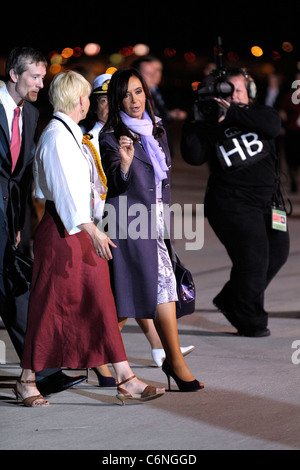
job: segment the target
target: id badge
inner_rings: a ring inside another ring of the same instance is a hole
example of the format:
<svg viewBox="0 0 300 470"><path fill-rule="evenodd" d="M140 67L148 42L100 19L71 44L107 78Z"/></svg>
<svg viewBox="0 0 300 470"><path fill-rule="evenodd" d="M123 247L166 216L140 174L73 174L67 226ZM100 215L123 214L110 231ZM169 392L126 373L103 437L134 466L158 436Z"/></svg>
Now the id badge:
<svg viewBox="0 0 300 470"><path fill-rule="evenodd" d="M91 221L94 222L94 211L95 213L94 206L94 191L92 188L90 195L90 200L91 216Z"/></svg>
<svg viewBox="0 0 300 470"><path fill-rule="evenodd" d="M272 229L278 230L280 231L287 232L287 216L286 212L282 210L275 207L273 207L272 210Z"/></svg>

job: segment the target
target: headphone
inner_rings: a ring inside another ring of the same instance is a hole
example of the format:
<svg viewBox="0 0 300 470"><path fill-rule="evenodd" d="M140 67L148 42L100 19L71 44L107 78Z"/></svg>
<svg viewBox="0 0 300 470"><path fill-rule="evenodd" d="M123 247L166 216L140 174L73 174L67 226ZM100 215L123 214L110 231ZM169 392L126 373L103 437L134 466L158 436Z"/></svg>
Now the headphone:
<svg viewBox="0 0 300 470"><path fill-rule="evenodd" d="M245 79L246 83L246 87L248 96L249 99L254 101L256 99L257 93L257 87L254 80L251 76L246 70L247 69L239 68L234 68L236 69L231 69L227 72L227 76L228 78L234 76L242 75Z"/></svg>

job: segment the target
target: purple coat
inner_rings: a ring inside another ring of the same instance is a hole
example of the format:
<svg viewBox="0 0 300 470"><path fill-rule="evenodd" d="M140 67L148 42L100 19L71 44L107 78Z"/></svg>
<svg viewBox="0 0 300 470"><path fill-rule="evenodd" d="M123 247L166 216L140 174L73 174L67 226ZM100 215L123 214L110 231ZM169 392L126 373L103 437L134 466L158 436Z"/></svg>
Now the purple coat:
<svg viewBox="0 0 300 470"><path fill-rule="evenodd" d="M119 144L113 131L100 133L99 139L101 158L108 181L108 193L104 210L113 208L111 222L108 217L108 234L117 246L113 251L113 259L110 263L111 279L112 288L114 293L118 316L126 318L155 318L157 307L158 271L157 240L151 234L151 219L152 221L152 230L156 228L155 219L156 192L153 165L140 143L134 143L135 150L134 157L126 181L121 177L120 163L121 161L118 148ZM166 156L166 161L169 168L167 179L162 182L163 203L170 206L171 202L170 174L171 158L165 134L158 140ZM143 204L143 211L142 226L136 224L140 214L135 212L134 204ZM170 253L172 249L170 240L165 240ZM134 239L134 236L141 228L141 237ZM116 232L114 235L114 217L116 215Z"/></svg>

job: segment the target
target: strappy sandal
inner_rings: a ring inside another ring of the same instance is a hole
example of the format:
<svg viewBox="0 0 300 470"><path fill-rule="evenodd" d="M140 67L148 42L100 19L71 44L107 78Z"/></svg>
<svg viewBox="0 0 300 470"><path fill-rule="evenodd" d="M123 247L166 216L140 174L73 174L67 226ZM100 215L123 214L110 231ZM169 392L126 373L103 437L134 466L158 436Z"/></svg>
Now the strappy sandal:
<svg viewBox="0 0 300 470"><path fill-rule="evenodd" d="M25 407L50 406L49 405L51 404L49 402L45 400L43 396L41 394L25 398L23 398L22 394L18 391L17 387L17 383L31 384L35 384L35 381L27 380L18 380L13 390L16 396L16 400L21 399ZM37 403L38 399L41 402Z"/></svg>
<svg viewBox="0 0 300 470"><path fill-rule="evenodd" d="M147 401L155 399L161 396L165 393L165 389L159 389L159 390L152 386L147 385L143 391L142 393L136 393L132 394L130 393L125 389L121 387L121 386L137 377L135 375L131 377L118 384L117 388L118 392L117 397L121 402L122 400L122 405L125 405L125 401L128 399L132 399L140 401Z"/></svg>

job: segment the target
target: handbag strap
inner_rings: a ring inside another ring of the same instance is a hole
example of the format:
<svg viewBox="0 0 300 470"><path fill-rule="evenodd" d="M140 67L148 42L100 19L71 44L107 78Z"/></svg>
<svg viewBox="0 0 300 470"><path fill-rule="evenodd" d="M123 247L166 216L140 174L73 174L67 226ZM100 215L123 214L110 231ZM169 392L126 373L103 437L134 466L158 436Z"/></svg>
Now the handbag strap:
<svg viewBox="0 0 300 470"><path fill-rule="evenodd" d="M68 124L62 119L56 116L53 116L53 119L55 119L61 122L67 129L72 135L81 151L82 151L82 150L77 140L74 135L74 134Z"/></svg>
<svg viewBox="0 0 300 470"><path fill-rule="evenodd" d="M90 177L91 186L92 185L94 185L94 172L93 167L90 162L87 156L82 149L74 135L74 134L68 124L62 119L57 116L53 116L53 119L55 119L61 122L72 135L78 146L81 152L85 158L89 165ZM93 187L92 189L94 189Z"/></svg>

